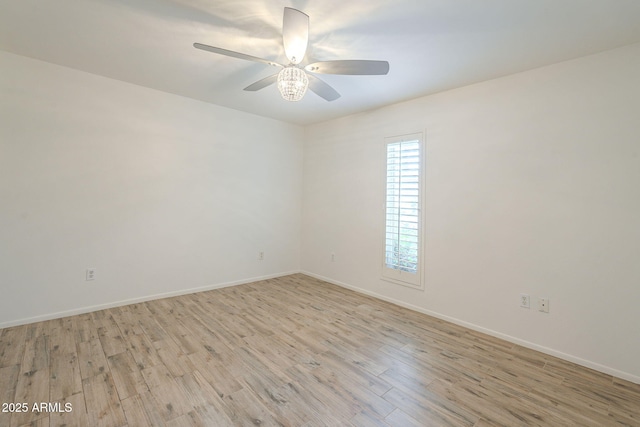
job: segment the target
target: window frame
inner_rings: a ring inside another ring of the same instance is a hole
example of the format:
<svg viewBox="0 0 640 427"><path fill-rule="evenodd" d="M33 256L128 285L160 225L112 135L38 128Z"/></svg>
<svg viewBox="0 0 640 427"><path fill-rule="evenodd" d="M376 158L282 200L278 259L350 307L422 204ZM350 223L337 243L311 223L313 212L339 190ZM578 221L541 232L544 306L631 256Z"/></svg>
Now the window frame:
<svg viewBox="0 0 640 427"><path fill-rule="evenodd" d="M382 247L381 278L386 281L409 287L415 289L424 290L423 275L424 243L424 187L425 165L425 153L424 132L417 132L409 134L387 137L384 138L383 150L384 165L383 204L382 210L383 214ZM387 197L388 175L388 148L389 144L402 143L405 142L418 142L419 152L418 195L418 226L417 235L418 239L417 252L417 264L415 273L405 271L388 267L386 262L387 234Z"/></svg>

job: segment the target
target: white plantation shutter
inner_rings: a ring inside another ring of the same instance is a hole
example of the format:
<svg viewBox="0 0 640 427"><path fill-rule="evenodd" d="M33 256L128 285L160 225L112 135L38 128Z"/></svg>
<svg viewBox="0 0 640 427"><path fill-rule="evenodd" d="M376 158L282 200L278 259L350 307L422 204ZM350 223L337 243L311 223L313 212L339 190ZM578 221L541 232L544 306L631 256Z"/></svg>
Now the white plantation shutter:
<svg viewBox="0 0 640 427"><path fill-rule="evenodd" d="M385 247L383 271L383 278L389 279L413 286L421 288L420 272L421 248L421 216L422 134L417 134L400 137L386 138L386 156L387 160L386 175L385 232Z"/></svg>

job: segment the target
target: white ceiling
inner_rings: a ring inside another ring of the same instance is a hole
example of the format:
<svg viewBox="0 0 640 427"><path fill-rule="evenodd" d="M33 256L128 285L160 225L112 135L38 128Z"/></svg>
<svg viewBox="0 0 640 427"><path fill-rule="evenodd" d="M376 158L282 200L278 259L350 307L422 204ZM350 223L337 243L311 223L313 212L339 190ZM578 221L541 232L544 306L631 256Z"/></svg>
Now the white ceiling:
<svg viewBox="0 0 640 427"><path fill-rule="evenodd" d="M299 124L309 124L594 53L640 41L640 0L248 0L0 0L0 49L17 54L259 115ZM192 43L199 42L281 62L286 62L281 39L282 14L285 6L296 8L310 15L310 46L305 63L322 60L345 59L372 59L390 61L390 73L385 76L319 76L343 95L337 101L328 102L309 92L302 101L295 103L283 101L274 85L257 92L244 92L243 88L261 78L274 73L273 67L218 55L193 48Z"/></svg>

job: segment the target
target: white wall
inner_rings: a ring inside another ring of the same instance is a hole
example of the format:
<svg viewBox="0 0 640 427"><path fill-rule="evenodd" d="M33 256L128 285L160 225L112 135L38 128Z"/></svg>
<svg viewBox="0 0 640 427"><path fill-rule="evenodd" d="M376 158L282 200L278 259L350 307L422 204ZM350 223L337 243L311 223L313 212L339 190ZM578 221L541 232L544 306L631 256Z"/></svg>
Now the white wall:
<svg viewBox="0 0 640 427"><path fill-rule="evenodd" d="M463 88L308 127L304 154L303 229L303 271L587 365L640 383L640 45L635 45ZM426 139L425 291L421 291L381 281L384 163L383 137L425 131ZM541 296L550 298L550 314L538 313L535 302ZM519 293L532 295L532 309L519 308ZM330 262L330 252L336 253L336 262Z"/></svg>
<svg viewBox="0 0 640 427"><path fill-rule="evenodd" d="M0 294L0 327L84 311L133 300L244 281L299 270L302 157L303 128L239 112L10 54L0 52ZM95 267L98 279L86 283L85 268ZM265 261L257 261L257 251L265 251Z"/></svg>

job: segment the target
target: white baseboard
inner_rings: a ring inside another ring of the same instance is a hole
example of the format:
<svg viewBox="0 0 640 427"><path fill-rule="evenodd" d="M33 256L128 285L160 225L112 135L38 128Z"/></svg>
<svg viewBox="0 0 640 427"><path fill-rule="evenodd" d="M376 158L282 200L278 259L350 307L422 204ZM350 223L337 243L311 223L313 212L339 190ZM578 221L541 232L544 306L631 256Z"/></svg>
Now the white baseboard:
<svg viewBox="0 0 640 427"><path fill-rule="evenodd" d="M638 376L568 354L524 340L492 330L464 321L429 310L364 289L320 275L303 270L301 273L363 294L389 302L399 306L431 316L458 325L520 345L564 360L638 384L640 384L640 377Z"/></svg>
<svg viewBox="0 0 640 427"><path fill-rule="evenodd" d="M199 287L168 292L129 299L112 302L69 310L52 313L0 323L0 329L15 326L60 318L97 311L105 309L154 300L183 295L244 284L280 277L301 272L297 270L296 271L286 272L263 276L244 279Z"/></svg>

